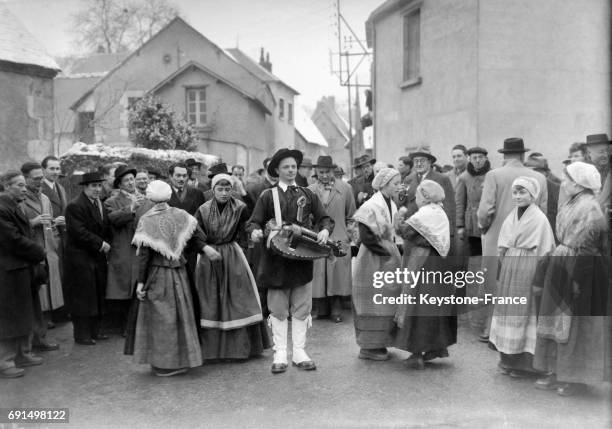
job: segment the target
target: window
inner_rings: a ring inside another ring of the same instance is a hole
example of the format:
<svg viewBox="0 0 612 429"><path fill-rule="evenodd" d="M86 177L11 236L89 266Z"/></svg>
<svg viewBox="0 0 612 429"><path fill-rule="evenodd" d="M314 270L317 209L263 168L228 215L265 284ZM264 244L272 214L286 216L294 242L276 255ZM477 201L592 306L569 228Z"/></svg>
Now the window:
<svg viewBox="0 0 612 429"><path fill-rule="evenodd" d="M128 109L132 109L135 105L136 103L142 99L142 97L128 97L127 102L127 107Z"/></svg>
<svg viewBox="0 0 612 429"><path fill-rule="evenodd" d="M279 119L284 119L284 99L280 98L279 101Z"/></svg>
<svg viewBox="0 0 612 429"><path fill-rule="evenodd" d="M403 16L403 81L406 83L416 80L420 78L420 8L409 12Z"/></svg>
<svg viewBox="0 0 612 429"><path fill-rule="evenodd" d="M200 88L190 88L186 89L186 107L187 119L193 126L203 126L207 124L206 107L206 90L205 86Z"/></svg>
<svg viewBox="0 0 612 429"><path fill-rule="evenodd" d="M287 109L288 121L289 123L293 123L293 105L292 103L288 103Z"/></svg>

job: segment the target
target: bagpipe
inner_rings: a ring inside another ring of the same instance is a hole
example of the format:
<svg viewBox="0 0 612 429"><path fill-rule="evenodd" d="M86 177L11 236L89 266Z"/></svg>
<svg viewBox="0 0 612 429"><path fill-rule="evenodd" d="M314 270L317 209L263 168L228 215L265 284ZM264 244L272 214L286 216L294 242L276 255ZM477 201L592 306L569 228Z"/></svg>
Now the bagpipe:
<svg viewBox="0 0 612 429"><path fill-rule="evenodd" d="M278 192L278 188L272 188L275 217L267 222L265 232L268 237L267 242L267 247L277 254L286 258L296 260L312 260L322 258L330 258L346 256L349 250L348 246L340 241L333 241L329 240L324 244L318 244L317 239L318 233L294 223L282 222ZM297 215L297 221L302 223L303 213L303 209L306 204L306 198L302 195L297 201L298 210Z"/></svg>

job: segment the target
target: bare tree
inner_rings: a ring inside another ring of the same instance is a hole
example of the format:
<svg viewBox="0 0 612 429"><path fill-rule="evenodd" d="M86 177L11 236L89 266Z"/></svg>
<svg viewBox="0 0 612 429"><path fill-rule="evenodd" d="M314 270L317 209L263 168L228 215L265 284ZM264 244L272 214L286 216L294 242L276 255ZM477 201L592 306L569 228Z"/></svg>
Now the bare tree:
<svg viewBox="0 0 612 429"><path fill-rule="evenodd" d="M136 48L159 30L178 14L178 9L166 0L86 0L83 8L72 16L74 31L78 45L92 52L99 51L110 53L121 52Z"/></svg>

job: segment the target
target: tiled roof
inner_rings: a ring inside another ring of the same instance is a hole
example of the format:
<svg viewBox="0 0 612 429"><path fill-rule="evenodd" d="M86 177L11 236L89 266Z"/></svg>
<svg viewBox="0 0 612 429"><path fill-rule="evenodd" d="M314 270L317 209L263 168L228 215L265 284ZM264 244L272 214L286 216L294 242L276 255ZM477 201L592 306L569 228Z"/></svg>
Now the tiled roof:
<svg viewBox="0 0 612 429"><path fill-rule="evenodd" d="M0 4L0 60L18 64L32 65L54 70L60 70L60 68L54 59L48 55L43 47L23 25L14 14L11 13L4 5Z"/></svg>
<svg viewBox="0 0 612 429"><path fill-rule="evenodd" d="M57 60L61 64L64 76L73 77L101 77L111 70L127 57L128 53L113 53L109 54L95 54L83 57L66 57Z"/></svg>
<svg viewBox="0 0 612 429"><path fill-rule="evenodd" d="M276 76L263 67L239 49L237 48L224 49L225 51L231 58L250 72L263 82L277 82L282 84L298 95L299 93Z"/></svg>

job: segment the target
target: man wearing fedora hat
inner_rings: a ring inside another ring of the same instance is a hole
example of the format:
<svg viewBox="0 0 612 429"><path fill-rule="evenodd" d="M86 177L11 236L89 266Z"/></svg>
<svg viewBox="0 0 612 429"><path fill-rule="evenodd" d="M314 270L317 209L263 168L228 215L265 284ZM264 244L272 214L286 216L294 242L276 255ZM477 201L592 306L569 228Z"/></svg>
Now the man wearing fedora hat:
<svg viewBox="0 0 612 429"><path fill-rule="evenodd" d="M353 189L354 196L357 208L373 195L375 193L371 185L374 178L374 174L373 167L377 160L370 157L372 156L366 154L354 159L353 167L356 177L348 181Z"/></svg>
<svg viewBox="0 0 612 429"><path fill-rule="evenodd" d="M313 304L318 318L330 318L337 323L341 322L342 299L350 296L352 288L351 263L351 254L342 257L338 257L333 260L325 259L314 260L313 282L312 287ZM356 210L353 194L349 185L334 178L334 169L338 166L334 164L331 156L319 156L314 167L319 181L309 187L318 197L327 213L334 222L334 229L330 239L334 241L341 241L348 246L350 241L349 233L346 220L351 218Z"/></svg>
<svg viewBox="0 0 612 429"><path fill-rule="evenodd" d="M108 269L106 293L109 326L121 333L125 330L128 310L137 280L138 272L138 260L135 247L131 243L136 228L138 218L154 205L147 201L145 196L136 192L135 183L136 169L126 166L119 166L114 173L113 188L120 190L104 202L111 228L111 249L108 254Z"/></svg>
<svg viewBox="0 0 612 429"><path fill-rule="evenodd" d="M309 186L309 181L311 178L313 167L312 161L309 157L304 157L300 166L298 170L298 174L296 176L296 182L298 186L305 187Z"/></svg>
<svg viewBox="0 0 612 429"><path fill-rule="evenodd" d="M432 167L435 163L437 158L433 156L428 148L422 147L409 155L413 163L413 168L411 172L405 179L403 183L405 190L401 192L398 196L400 204L408 208L410 213L415 213L418 209L416 203L416 189L422 180L428 179L437 183L443 188L445 196L443 203L443 208L449 220L450 226L451 237L455 237L455 217L456 215L454 190L451 181L447 175L434 171Z"/></svg>
<svg viewBox="0 0 612 429"><path fill-rule="evenodd" d="M274 253L264 244L257 278L259 287L268 289L267 303L271 314L269 318L272 329L274 348L274 361L271 369L272 373L281 373L287 370L287 351L288 315L292 316L293 365L304 370L313 370L317 367L305 351L307 329L311 325L313 261L306 261L289 259ZM268 223L272 220L281 216L281 221L311 229L315 226L319 230L317 240L324 245L333 229L333 222L326 213L320 200L310 189L297 186L295 180L296 174L302 159L302 154L299 150L281 149L274 154L267 167L269 176L280 178L277 186L264 191L258 199L248 224L248 230L254 243L263 240L265 229L268 236L277 227Z"/></svg>
<svg viewBox="0 0 612 429"><path fill-rule="evenodd" d="M205 174L206 167L202 168L203 164L199 161L192 158L190 158L184 161L188 169L188 174L189 178L187 182L187 185L200 191L204 192L210 189L209 183L207 181L206 183L202 181L202 177L205 177L204 172Z"/></svg>
<svg viewBox="0 0 612 429"><path fill-rule="evenodd" d="M602 186L601 190L597 198L605 215L610 209L612 194L612 169L610 165L612 157L612 146L607 134L595 134L593 135L588 135L586 139L586 146L590 161L597 169L600 173Z"/></svg>
<svg viewBox="0 0 612 429"><path fill-rule="evenodd" d="M504 140L503 148L498 150L504 156L504 165L488 172L485 176L481 198L477 212L478 226L482 234L482 241L483 269L485 280L481 291L483 296L487 293L494 293L497 279L498 261L498 249L497 244L502 224L514 207L512 195L512 184L517 177L524 176L531 177L538 181L541 191L536 203L545 214L547 213L548 194L545 176L523 165L525 154L529 149L525 148L523 140L519 138L509 138ZM492 314L492 307L490 304L483 331L480 337L480 341L487 342Z"/></svg>
<svg viewBox="0 0 612 429"><path fill-rule="evenodd" d="M95 345L96 341L109 338L100 332L100 320L105 310L105 294L107 274L107 263L106 256L110 250L110 225L107 211L100 200L105 179L102 174L95 172L82 174L80 184L83 189L81 193L67 205L65 216L66 222L66 243L64 263L64 280L68 291L67 298L74 327L74 338L76 343L86 345Z"/></svg>

